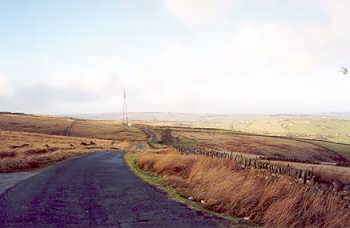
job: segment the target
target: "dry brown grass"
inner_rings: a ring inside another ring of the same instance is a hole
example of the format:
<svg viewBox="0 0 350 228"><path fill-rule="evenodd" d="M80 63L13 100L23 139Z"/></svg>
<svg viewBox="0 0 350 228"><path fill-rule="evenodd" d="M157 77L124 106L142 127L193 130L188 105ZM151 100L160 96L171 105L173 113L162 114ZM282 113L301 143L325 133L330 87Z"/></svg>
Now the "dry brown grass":
<svg viewBox="0 0 350 228"><path fill-rule="evenodd" d="M131 127L127 128L120 123L121 122L113 121L91 120L75 120L71 132L71 136L85 137L94 138L107 139L123 141L127 141L136 143L140 142L144 142L147 140L146 136L139 128L135 127Z"/></svg>
<svg viewBox="0 0 350 228"><path fill-rule="evenodd" d="M15 131L32 132L45 134L60 135L64 135L64 130L72 124L73 120L68 118L55 117L45 116L21 115L9 114L0 114L0 129L3 130Z"/></svg>
<svg viewBox="0 0 350 228"><path fill-rule="evenodd" d="M146 137L142 131L135 127L126 127L115 121L98 121L74 119L61 117L26 115L21 115L4 113L0 113L0 172L10 172L22 170L27 170L40 167L75 156L94 151L110 149L134 149L135 145L141 143L146 143Z"/></svg>
<svg viewBox="0 0 350 228"><path fill-rule="evenodd" d="M343 184L350 184L350 167L345 167L321 164L314 164L321 161L340 163L348 158L344 154L349 153L346 149L350 148L348 145L339 145L339 144L308 140L298 140L286 138L253 135L249 135L238 133L234 133L222 130L210 129L171 128L173 135L181 139L181 143L189 142L193 146L200 146L206 149L224 150L228 151L237 152L245 157L253 159L258 155L262 155L272 163L281 164L299 169L312 171L317 176L322 177L322 181L331 183L335 180L339 181ZM156 129L160 133L162 128ZM339 150L338 146L342 146Z"/></svg>
<svg viewBox="0 0 350 228"><path fill-rule="evenodd" d="M16 153L13 151L1 151L0 154L0 159L7 158L9 158L16 157Z"/></svg>
<svg viewBox="0 0 350 228"><path fill-rule="evenodd" d="M142 142L147 140L145 135L142 131L135 127L127 128L117 121L108 121L86 120L67 118L62 117L44 116L23 115L7 114L0 114L0 130L16 131L23 132L29 132L54 135L73 136L91 138L107 139L120 141Z"/></svg>
<svg viewBox="0 0 350 228"><path fill-rule="evenodd" d="M11 131L4 131L0 130L0 172L10 172L22 170L27 170L41 167L72 157L95 151L116 148L120 145L117 143L113 144L113 141L107 140L93 139L94 145L90 145L91 139L87 138L56 136L43 134Z"/></svg>
<svg viewBox="0 0 350 228"><path fill-rule="evenodd" d="M208 148L218 149L255 155L261 155L278 160L288 160L304 162L345 162L348 160L339 154L325 147L311 143L286 138L252 135L235 133L219 130L205 130L187 129L173 128L173 135L181 138L182 137L196 141L201 146Z"/></svg>
<svg viewBox="0 0 350 228"><path fill-rule="evenodd" d="M172 151L140 154L137 160L137 165L142 169L153 171L162 176L166 181L180 192L186 196L193 196L195 200L199 201L204 200L204 206L209 209L219 212L224 212L235 216L248 217L255 222L270 227L301 227L305 226L320 227L350 227L350 211L348 202L342 200L337 196L297 182L289 177L283 176L275 176L266 171L251 169L243 169L235 165L234 161L213 159L194 155L184 156Z"/></svg>

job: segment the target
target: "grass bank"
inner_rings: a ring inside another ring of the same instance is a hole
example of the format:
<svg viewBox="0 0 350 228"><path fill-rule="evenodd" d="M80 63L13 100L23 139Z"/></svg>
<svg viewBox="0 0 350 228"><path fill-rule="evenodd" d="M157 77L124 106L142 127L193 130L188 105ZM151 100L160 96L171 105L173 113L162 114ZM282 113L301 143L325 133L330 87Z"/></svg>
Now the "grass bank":
<svg viewBox="0 0 350 228"><path fill-rule="evenodd" d="M244 169L234 163L235 161L215 159L192 155L185 156L175 152L170 151L161 153L152 153L148 152L140 154L137 158L133 158L137 169L147 173L150 172L159 176L164 183L171 186L177 193L186 197L192 196L195 201L203 202L202 205L205 209L234 216L248 218L255 223L271 227L350 227L350 216L349 203L330 192L324 192L312 187L299 183L293 179L285 176L278 176L265 171L252 169Z"/></svg>
<svg viewBox="0 0 350 228"><path fill-rule="evenodd" d="M146 171L139 168L137 164L137 157L139 156L134 153L126 153L124 158L127 164L132 171L145 182L156 187L167 194L169 199L182 203L186 205L190 208L196 210L205 212L222 218L232 222L234 224L242 224L243 227L253 227L254 224L242 220L238 218L208 210L208 209L204 208L201 203L196 201L190 200L185 196L182 195L178 192L170 185L165 182L162 177L158 176L158 175L151 171Z"/></svg>

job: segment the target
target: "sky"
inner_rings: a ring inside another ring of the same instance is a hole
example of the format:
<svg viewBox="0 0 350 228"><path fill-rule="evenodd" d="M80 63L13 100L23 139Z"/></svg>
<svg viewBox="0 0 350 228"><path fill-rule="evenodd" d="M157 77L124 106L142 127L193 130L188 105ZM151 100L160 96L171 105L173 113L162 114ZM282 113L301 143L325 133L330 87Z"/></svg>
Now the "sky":
<svg viewBox="0 0 350 228"><path fill-rule="evenodd" d="M123 100L123 88L127 90L129 112L162 112L217 113L233 114L238 113L301 113L350 112L350 75L341 75L340 67L350 67L350 31L348 23L350 19L350 1L344 0L144 0L0 0L0 111L24 112L41 114L92 113L121 112Z"/></svg>

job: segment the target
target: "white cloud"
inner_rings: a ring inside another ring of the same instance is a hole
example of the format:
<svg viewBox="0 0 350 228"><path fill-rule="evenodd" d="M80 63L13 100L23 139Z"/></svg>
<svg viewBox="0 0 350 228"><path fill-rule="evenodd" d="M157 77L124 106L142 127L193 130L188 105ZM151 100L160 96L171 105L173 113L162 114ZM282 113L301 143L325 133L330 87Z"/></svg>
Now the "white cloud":
<svg viewBox="0 0 350 228"><path fill-rule="evenodd" d="M16 98L36 108L33 100L45 100L35 105L43 111L51 107L52 112L92 112L121 111L122 93L124 87L128 89L129 107L131 111L229 112L278 112L337 111L329 109L330 104L342 111L350 106L350 83L348 78L339 76L339 68L348 61L350 30L345 30L350 17L346 9L350 9L350 0L320 1L329 19L326 24L322 21L303 24L276 20L263 23L253 18L249 21L239 20L232 21L224 19L240 1L220 0L162 0L165 11L188 26L203 26L223 22L223 26L212 31L209 29L199 30L191 40L177 39L176 35L165 42L169 46L154 48L150 54L138 50L127 56L108 56L66 57L62 60L49 59L43 64L37 64L41 70L43 65L48 65L40 77L35 74L31 87ZM13 93L4 77L0 77L0 96ZM39 94L33 95L35 88L42 89L44 98ZM300 0L294 4L303 4ZM117 49L112 53L119 53Z"/></svg>
<svg viewBox="0 0 350 228"><path fill-rule="evenodd" d="M330 32L335 25L318 23L305 25L279 22L272 23L246 22L241 21L233 31L229 32L213 34L209 37L204 36L190 42L175 42L162 50L161 54L157 57L149 60L148 64L136 73L144 84L143 108L147 106L147 102L160 104L157 110L168 111L227 112L233 111L244 112L283 112L324 111L330 103L338 108L344 107L344 104L350 104L350 97L345 96L349 83L339 79L338 68L342 54L339 52L339 48L349 49L349 44L340 43ZM327 92L334 90L338 92Z"/></svg>
<svg viewBox="0 0 350 228"><path fill-rule="evenodd" d="M4 96L3 97L7 96L11 96L13 93L13 89L10 84L8 80L5 76L0 73L0 96Z"/></svg>
<svg viewBox="0 0 350 228"><path fill-rule="evenodd" d="M74 90L79 93L88 94L92 94L98 96L102 96L108 94L113 94L116 90L120 90L120 94L123 87L123 83L120 78L118 67L121 65L121 61L119 57L111 56L87 56L85 57L76 57L71 59L59 60L52 60L52 62L56 63L54 67L50 63L47 71L41 73L42 75L41 80L37 80L37 84L45 85L53 88L65 90Z"/></svg>
<svg viewBox="0 0 350 228"><path fill-rule="evenodd" d="M175 17L185 24L189 26L196 26L200 25L211 24L217 21L226 17L227 15L238 2L238 0L162 0L164 8L168 14Z"/></svg>
<svg viewBox="0 0 350 228"><path fill-rule="evenodd" d="M243 66L247 68L253 68L259 71L269 68L271 72L279 72L283 71L291 74L296 73L308 73L320 65L322 55L320 55L324 49L325 41L322 36L323 35L317 28L295 27L285 24L277 24L241 23L232 39L232 44L230 48L230 59L234 59L239 66Z"/></svg>
<svg viewBox="0 0 350 228"><path fill-rule="evenodd" d="M45 57L45 64L42 64L43 61L39 57L33 62L34 66L40 65L34 73L34 75L27 75L20 80L17 79L13 90L9 85L8 80L0 75L0 98L1 108L12 111L31 112L35 113L39 112L46 113L72 113L89 112L120 111L119 108L125 84L119 75L120 58L113 56L71 56L66 58L50 57ZM26 80L27 76L32 80Z"/></svg>
<svg viewBox="0 0 350 228"><path fill-rule="evenodd" d="M344 39L348 41L349 41L350 37L350 30L347 28L349 27L350 15L349 11L350 7L350 1L346 0L321 0L321 4L328 15L329 17L329 25L330 27L329 34L335 38L340 39Z"/></svg>

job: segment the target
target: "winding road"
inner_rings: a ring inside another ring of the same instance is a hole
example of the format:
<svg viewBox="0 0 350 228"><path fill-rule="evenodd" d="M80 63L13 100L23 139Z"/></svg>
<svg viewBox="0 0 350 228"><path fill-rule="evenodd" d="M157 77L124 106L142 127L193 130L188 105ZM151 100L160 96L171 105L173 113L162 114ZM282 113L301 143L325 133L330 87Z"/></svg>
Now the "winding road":
<svg viewBox="0 0 350 228"><path fill-rule="evenodd" d="M192 210L181 204L168 199L165 193L143 182L130 171L123 159L123 153L107 152L93 154L63 162L46 169L42 172L19 183L0 196L0 227L132 227L213 227L218 227L226 223L222 219L196 211Z"/></svg>
<svg viewBox="0 0 350 228"><path fill-rule="evenodd" d="M144 128L142 129L144 132L148 137L148 142L151 143L157 143L158 139L157 141L157 136L154 132L154 131L148 128Z"/></svg>

